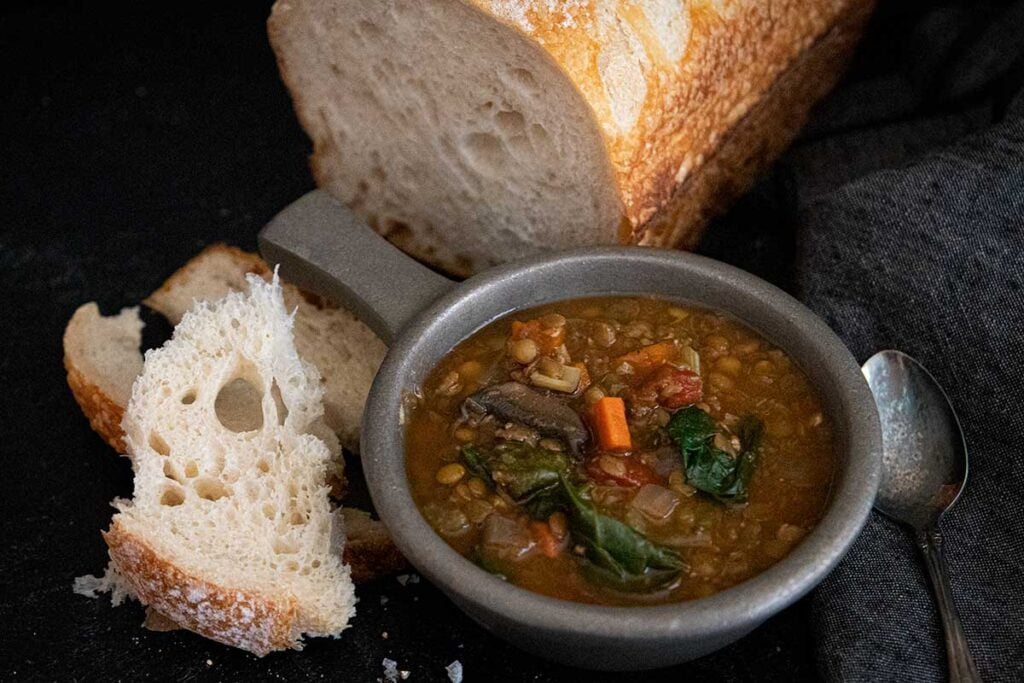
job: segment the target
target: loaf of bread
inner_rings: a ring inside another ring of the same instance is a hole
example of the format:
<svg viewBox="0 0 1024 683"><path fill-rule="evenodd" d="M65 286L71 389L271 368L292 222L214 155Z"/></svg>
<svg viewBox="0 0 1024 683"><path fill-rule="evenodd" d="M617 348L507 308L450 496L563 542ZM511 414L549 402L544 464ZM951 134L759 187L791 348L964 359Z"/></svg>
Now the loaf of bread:
<svg viewBox="0 0 1024 683"><path fill-rule="evenodd" d="M269 21L269 36L300 121L313 141L312 167L317 183L368 217L376 229L405 251L461 276L541 249L617 242L662 246L692 246L705 222L751 183L756 174L789 143L813 105L836 81L873 6L871 0L311 0L277 0Z"/></svg>
<svg viewBox="0 0 1024 683"><path fill-rule="evenodd" d="M64 362L71 391L91 425L118 453L127 454L121 424L133 384L144 366L140 348L143 326L137 307L127 308L116 315L103 316L95 303L86 303L76 310L64 333ZM384 345L360 322L343 310L331 307L282 282L281 286L287 308L295 310L293 333L301 356L316 365L324 381L325 420L347 446L358 442L358 431L364 403L374 373L384 353ZM176 324L195 302L213 302L234 291L248 291L247 273L269 278L272 271L257 255L216 243L208 247L172 275L146 302ZM361 582L407 569L408 564L395 547L382 523L369 517L366 512L346 507L343 512L348 540L344 548L344 562L350 566L353 581ZM332 463L331 473L336 493L341 493L342 460Z"/></svg>
<svg viewBox="0 0 1024 683"><path fill-rule="evenodd" d="M343 521L329 500L327 478L331 462L341 450L336 437L323 423L321 378L315 367L301 359L294 346L291 316L285 307L280 284L249 275L249 292L234 292L214 303L199 303L185 315L164 347L147 353L142 373L135 381L122 424L135 475L133 500L115 502L118 511L105 535L111 562L106 577L107 586L136 598L177 625L261 656L276 649L301 647L302 636L338 636L354 613L354 592L348 568L342 564Z"/></svg>

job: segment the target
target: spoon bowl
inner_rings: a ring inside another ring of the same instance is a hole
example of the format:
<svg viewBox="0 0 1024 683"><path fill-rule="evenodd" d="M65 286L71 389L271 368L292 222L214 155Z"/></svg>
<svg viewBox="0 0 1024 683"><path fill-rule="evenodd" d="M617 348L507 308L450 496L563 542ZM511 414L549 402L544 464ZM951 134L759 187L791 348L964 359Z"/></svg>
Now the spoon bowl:
<svg viewBox="0 0 1024 683"><path fill-rule="evenodd" d="M932 375L913 358L899 351L887 350L875 354L863 365L863 371L874 396L882 428L883 446L883 471L875 507L888 516L917 529L936 524L943 513L955 504L967 479L968 461L966 445L958 419L947 396Z"/></svg>
<svg viewBox="0 0 1024 683"><path fill-rule="evenodd" d="M960 423L947 396L933 376L913 358L899 351L885 350L873 356L861 367L875 400L881 424L883 447L881 480L875 504L877 510L913 529L937 597L937 602L944 629L951 682L980 681L955 605L941 548L942 540L938 525L942 515L956 503L966 483L968 471L968 454Z"/></svg>

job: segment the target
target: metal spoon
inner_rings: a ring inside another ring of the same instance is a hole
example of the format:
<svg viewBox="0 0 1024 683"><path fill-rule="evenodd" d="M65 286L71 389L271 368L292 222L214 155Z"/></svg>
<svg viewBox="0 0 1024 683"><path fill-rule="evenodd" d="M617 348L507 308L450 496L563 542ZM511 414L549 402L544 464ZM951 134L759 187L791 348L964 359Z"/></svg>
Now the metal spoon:
<svg viewBox="0 0 1024 683"><path fill-rule="evenodd" d="M910 356L896 350L886 350L873 355L862 368L877 405L883 436L883 457L882 478L875 504L876 509L913 529L933 584L944 629L951 681L980 681L953 599L941 550L941 537L938 524L943 514L956 502L966 482L968 470L968 454L959 421L946 395L932 375Z"/></svg>

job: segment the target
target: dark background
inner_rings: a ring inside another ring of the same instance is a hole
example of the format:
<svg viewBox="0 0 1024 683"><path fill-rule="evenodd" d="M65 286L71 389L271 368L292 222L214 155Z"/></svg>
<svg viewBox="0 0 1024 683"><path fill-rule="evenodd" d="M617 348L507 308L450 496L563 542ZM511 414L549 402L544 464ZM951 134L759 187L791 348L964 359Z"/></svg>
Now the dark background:
<svg viewBox="0 0 1024 683"><path fill-rule="evenodd" d="M7 4L0 12L0 75L3 85L0 137L0 418L4 552L0 561L0 678L56 680L178 679L249 680L256 678L374 680L382 675L381 659L396 659L414 681L445 680L444 666L458 658L469 680L604 680L527 656L478 628L426 583L400 585L393 577L359 587L358 615L340 642L312 639L303 652L256 657L183 633L151 633L140 628L143 612L137 602L111 609L108 599L90 600L71 593L73 577L103 571L107 551L98 532L109 524L111 498L131 494L131 468L92 433L66 388L61 345L63 327L77 306L94 299L107 314L138 302L206 244L220 240L254 250L256 231L280 209L313 187L306 163L310 145L295 121L264 33L270 2L82 3ZM1019 31L1021 17L1002 3L883 1L845 84L820 107L801 140L734 210L711 226L700 251L746 268L792 291L796 216L801 199L834 185L857 170L911 158L920 150L954 140L999 118L1023 66L984 53L985 30ZM701 660L669 671L638 675L637 681L711 677L738 680L803 680L817 674L808 602L800 602L736 644ZM987 75L984 90L962 85L952 92L930 74L948 72L967 55ZM857 158L858 140L882 137L893 142L869 159ZM840 144L849 163L814 166L822 147ZM153 344L166 329L153 322L146 337ZM937 36L945 50L930 49Z"/></svg>

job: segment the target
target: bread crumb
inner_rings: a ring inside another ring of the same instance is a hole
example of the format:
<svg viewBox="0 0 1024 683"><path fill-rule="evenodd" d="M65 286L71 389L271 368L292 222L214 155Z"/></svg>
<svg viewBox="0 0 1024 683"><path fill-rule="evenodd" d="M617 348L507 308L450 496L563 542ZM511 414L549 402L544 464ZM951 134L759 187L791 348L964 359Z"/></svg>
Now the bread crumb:
<svg viewBox="0 0 1024 683"><path fill-rule="evenodd" d="M462 683L463 677L463 669L462 664L459 660L455 660L446 667L446 670L450 683Z"/></svg>
<svg viewBox="0 0 1024 683"><path fill-rule="evenodd" d="M382 639L388 639L388 633L387 631L383 631L381 635Z"/></svg>
<svg viewBox="0 0 1024 683"><path fill-rule="evenodd" d="M211 659L207 659L206 662L206 664L208 667L213 665L213 663Z"/></svg>
<svg viewBox="0 0 1024 683"><path fill-rule="evenodd" d="M380 603L382 606L387 604L389 600L387 596L380 596Z"/></svg>
<svg viewBox="0 0 1024 683"><path fill-rule="evenodd" d="M384 671L385 680L389 683L396 683L398 679L397 661L387 658L382 659L382 664Z"/></svg>

